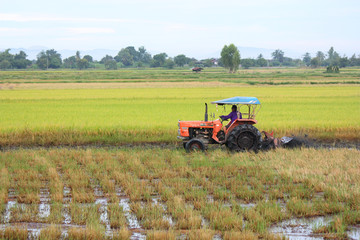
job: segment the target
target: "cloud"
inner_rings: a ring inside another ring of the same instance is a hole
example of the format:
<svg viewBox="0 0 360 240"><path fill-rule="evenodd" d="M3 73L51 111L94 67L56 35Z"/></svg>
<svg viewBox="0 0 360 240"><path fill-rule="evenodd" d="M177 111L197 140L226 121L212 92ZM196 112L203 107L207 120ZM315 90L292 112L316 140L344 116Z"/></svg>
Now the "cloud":
<svg viewBox="0 0 360 240"><path fill-rule="evenodd" d="M106 34L115 33L115 30L111 28L67 28L67 32L68 31L72 34L102 34L100 33Z"/></svg>
<svg viewBox="0 0 360 240"><path fill-rule="evenodd" d="M27 34L32 32L33 30L34 29L26 28L8 28L0 27L0 33L4 36L22 36L27 35Z"/></svg>
<svg viewBox="0 0 360 240"><path fill-rule="evenodd" d="M121 23L130 22L133 21L128 19L114 18L84 18L64 17L48 16L44 15L40 16L31 15L9 14L0 13L0 21L21 22L36 22L40 21L40 22L44 21L63 22L106 22Z"/></svg>

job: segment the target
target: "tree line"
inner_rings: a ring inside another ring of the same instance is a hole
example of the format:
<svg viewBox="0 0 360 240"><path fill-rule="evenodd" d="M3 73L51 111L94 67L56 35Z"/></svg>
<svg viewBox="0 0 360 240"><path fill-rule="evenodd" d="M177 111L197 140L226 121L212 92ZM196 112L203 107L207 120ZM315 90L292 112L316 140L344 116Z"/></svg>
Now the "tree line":
<svg viewBox="0 0 360 240"><path fill-rule="evenodd" d="M278 49L273 52L271 59L265 59L262 54L255 58L247 58L241 59L240 53L234 43L223 47L220 58L214 58L198 60L194 58L190 58L183 54L178 55L172 58L165 53L161 53L152 55L143 47L136 48L129 46L120 50L116 56L105 55L100 61L94 60L92 56L88 55L81 56L81 54L78 50L73 56L63 59L59 53L53 49L41 51L37 56L36 60L30 61L24 51L14 54L10 54L10 48L0 53L0 70L13 69L24 69L28 68L39 69L57 69L61 68L78 69L96 68L101 64L105 69L112 70L121 68L138 67L136 68L149 67L155 68L160 67L171 69L175 67L206 67L219 66L227 68L233 73L240 67L246 68L255 67L275 67L282 66L286 67L307 66L307 67L336 66L341 68L351 66L360 66L360 55L356 56L355 53L350 59L346 56L341 56L331 47L326 53L318 51L315 56L311 56L308 52L303 55L302 59L294 59L285 56L284 52Z"/></svg>
<svg viewBox="0 0 360 240"><path fill-rule="evenodd" d="M310 53L306 52L301 59L293 59L289 57L286 57L283 51L279 49L275 50L272 54L272 59L265 59L261 53L256 59L252 58L247 58L241 59L240 54L237 48L234 44L230 44L229 46L225 45L221 52L221 64L231 72L234 72L240 67L247 69L251 67L299 67L303 66L315 68L320 67L327 67L327 72L338 72L340 67L341 68L353 66L360 66L360 53L357 57L354 53L350 59L345 55L341 57L340 54L335 51L333 47L332 47L325 53L319 50L313 58Z"/></svg>

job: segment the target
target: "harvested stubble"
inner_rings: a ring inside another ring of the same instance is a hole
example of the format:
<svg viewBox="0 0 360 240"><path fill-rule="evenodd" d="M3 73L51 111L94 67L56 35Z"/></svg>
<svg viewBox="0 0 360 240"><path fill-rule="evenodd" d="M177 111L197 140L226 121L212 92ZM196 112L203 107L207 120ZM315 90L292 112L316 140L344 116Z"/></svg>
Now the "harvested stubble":
<svg viewBox="0 0 360 240"><path fill-rule="evenodd" d="M127 222L126 221L122 207L117 203L111 203L113 204L109 204L107 209L109 216L110 224L111 228L117 228L126 227Z"/></svg>
<svg viewBox="0 0 360 240"><path fill-rule="evenodd" d="M24 222L37 222L39 221L38 216L39 209L37 204L15 204L11 209L11 216L10 221L11 223Z"/></svg>
<svg viewBox="0 0 360 240"><path fill-rule="evenodd" d="M166 236L171 239L174 233L177 237L181 232L185 232L189 238L202 237L206 238L220 233L225 239L233 239L240 235L245 238L254 237L277 238L268 233L268 226L288 218L306 216L337 214L339 216L325 231L342 236L348 225L360 224L360 184L358 151L349 149L303 149L289 150L283 149L262 153L242 153L232 154L222 150L210 151L206 154L200 153L184 154L184 150L154 149L134 149L117 150L94 149L80 150L61 149L39 150L17 150L6 152L0 152L2 167L1 172L7 172L7 180L2 176L2 182L9 182L19 193L18 185L12 185L20 172L35 176L55 176L51 198L57 196L57 191L62 191L60 183L72 186L72 191L82 189L91 196L86 204L74 200L70 205L71 223L83 225L86 229L75 228L69 231L69 236L76 238L91 238L104 237L106 224L100 221L99 205L95 203L95 193L91 182L99 183L106 199L117 194L116 189L121 189L122 197L130 199L131 210L137 217L142 228L147 231L149 237ZM108 200L107 211L110 224L118 238L128 234L127 227L128 223L121 208L118 204L120 199L115 199L111 204ZM37 216L38 204L32 203L27 206L35 211L23 211L16 206L11 213L11 220L38 221ZM62 221L61 217L57 218L56 214L60 215L63 205L57 201L58 206L52 203L50 216L44 220L50 223L58 223ZM28 165L19 165L25 159L37 166L50 166L49 168L35 167L32 171L20 171L21 167L28 168ZM37 186L33 189L38 189L38 183L32 177L28 177L30 183ZM243 208L242 203L252 202L255 207ZM170 227L170 222L163 216L170 216L174 224ZM101 181L101 176L106 176L106 180ZM264 196L271 196L266 202ZM43 159L38 162L33 159ZM154 202L161 201L161 205ZM52 168L56 169L57 175Z"/></svg>
<svg viewBox="0 0 360 240"><path fill-rule="evenodd" d="M1 231L0 232L0 236L2 239L13 240L26 240L28 237L28 231L29 230L18 227L8 227Z"/></svg>
<svg viewBox="0 0 360 240"><path fill-rule="evenodd" d="M39 237L39 240L53 240L60 239L61 237L62 231L60 227L58 226L52 225L48 227L41 230Z"/></svg>

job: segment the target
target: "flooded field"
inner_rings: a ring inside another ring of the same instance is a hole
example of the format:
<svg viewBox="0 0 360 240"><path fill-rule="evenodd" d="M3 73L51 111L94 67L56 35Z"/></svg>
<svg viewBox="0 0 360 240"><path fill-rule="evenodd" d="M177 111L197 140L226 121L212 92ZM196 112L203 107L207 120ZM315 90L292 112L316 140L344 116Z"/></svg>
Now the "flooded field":
<svg viewBox="0 0 360 240"><path fill-rule="evenodd" d="M79 239L261 239L280 239L284 236L290 239L359 239L360 226L358 156L359 151L355 149L284 149L256 154L252 153L231 153L221 150L213 150L206 153L185 154L184 150L157 148L147 149L103 149L99 148L81 149L47 149L25 150L19 149L0 152L1 172L0 182L1 212L0 236L7 240L16 235L18 239Z"/></svg>

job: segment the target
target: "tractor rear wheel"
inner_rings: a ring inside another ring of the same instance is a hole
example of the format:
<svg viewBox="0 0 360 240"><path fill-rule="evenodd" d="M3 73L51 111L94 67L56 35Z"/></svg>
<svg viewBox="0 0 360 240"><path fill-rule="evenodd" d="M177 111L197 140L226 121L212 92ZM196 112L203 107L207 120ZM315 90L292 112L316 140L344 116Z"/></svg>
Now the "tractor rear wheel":
<svg viewBox="0 0 360 240"><path fill-rule="evenodd" d="M261 134L257 128L252 125L246 124L242 124L244 125L239 125L234 128L229 135L227 139L226 144L227 148L232 151L253 151L257 152L259 149L261 144L262 138Z"/></svg>
<svg viewBox="0 0 360 240"><path fill-rule="evenodd" d="M205 144L199 139L194 139L196 138L192 139L186 143L185 148L187 152L198 151L204 151L205 149Z"/></svg>

